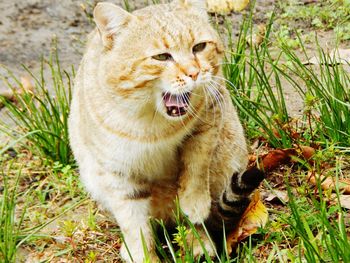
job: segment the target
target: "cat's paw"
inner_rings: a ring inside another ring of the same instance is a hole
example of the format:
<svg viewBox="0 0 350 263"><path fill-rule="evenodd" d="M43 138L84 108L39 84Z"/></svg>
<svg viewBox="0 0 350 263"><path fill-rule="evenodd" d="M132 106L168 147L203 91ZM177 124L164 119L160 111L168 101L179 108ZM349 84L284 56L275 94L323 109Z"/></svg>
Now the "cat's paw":
<svg viewBox="0 0 350 263"><path fill-rule="evenodd" d="M180 207L185 214L193 224L200 224L205 221L208 217L210 213L211 203L211 198L209 193L205 193L197 194L189 194L185 193L179 196Z"/></svg>
<svg viewBox="0 0 350 263"><path fill-rule="evenodd" d="M215 256L216 252L215 246L203 229L197 229L197 231L201 241L200 241L196 238L192 232L189 233L187 237L187 241L192 245L192 250L194 258L199 258L205 254L205 252L212 258Z"/></svg>
<svg viewBox="0 0 350 263"><path fill-rule="evenodd" d="M205 255L205 250L206 252L210 258L216 257L215 256L215 250L212 243L208 240L207 242L206 240L202 241L203 243L203 248L202 245L197 239L193 244L193 256L194 258L198 258L204 255ZM204 246L204 250L203 249Z"/></svg>
<svg viewBox="0 0 350 263"><path fill-rule="evenodd" d="M132 263L133 262L131 258L125 245L126 244L122 244L120 251L120 254L123 260L128 263Z"/></svg>
<svg viewBox="0 0 350 263"><path fill-rule="evenodd" d="M142 262L151 263L155 263L160 262L158 257L155 252L150 251L148 254L147 259L146 257L143 251L144 251L142 247L141 247L138 249L131 249L130 252L132 259L130 256L125 245L123 243L122 246L120 250L120 253L123 260L128 263L144 263Z"/></svg>

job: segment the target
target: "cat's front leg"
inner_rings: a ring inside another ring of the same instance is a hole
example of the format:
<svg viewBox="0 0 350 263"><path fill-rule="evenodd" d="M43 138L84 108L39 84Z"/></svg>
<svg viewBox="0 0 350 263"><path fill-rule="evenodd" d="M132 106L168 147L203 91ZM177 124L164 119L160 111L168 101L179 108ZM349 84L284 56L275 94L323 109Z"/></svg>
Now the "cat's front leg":
<svg viewBox="0 0 350 263"><path fill-rule="evenodd" d="M180 187L178 195L181 209L189 218L192 223L197 224L201 223L209 216L211 205L211 199L209 185L209 170L212 154L215 148L217 141L217 131L215 128L201 127L201 129L197 130L194 135L187 139L182 149L182 155L183 169L180 175Z"/></svg>
<svg viewBox="0 0 350 263"><path fill-rule="evenodd" d="M128 194L109 201L109 208L116 219L124 237L124 243L121 248L121 257L127 262L133 262L138 263L144 262L145 259L144 246L147 248L151 262L157 262L157 257L154 251L154 245L151 227L149 223L150 205L150 193L146 191L135 191Z"/></svg>

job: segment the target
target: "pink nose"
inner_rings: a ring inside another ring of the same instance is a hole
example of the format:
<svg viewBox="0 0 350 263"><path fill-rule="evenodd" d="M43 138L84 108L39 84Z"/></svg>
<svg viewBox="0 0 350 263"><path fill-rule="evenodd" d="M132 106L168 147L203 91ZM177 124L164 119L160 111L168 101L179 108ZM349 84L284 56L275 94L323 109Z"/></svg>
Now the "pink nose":
<svg viewBox="0 0 350 263"><path fill-rule="evenodd" d="M195 81L197 80L199 74L199 70L196 68L190 68L192 69L188 70L186 75L191 78Z"/></svg>

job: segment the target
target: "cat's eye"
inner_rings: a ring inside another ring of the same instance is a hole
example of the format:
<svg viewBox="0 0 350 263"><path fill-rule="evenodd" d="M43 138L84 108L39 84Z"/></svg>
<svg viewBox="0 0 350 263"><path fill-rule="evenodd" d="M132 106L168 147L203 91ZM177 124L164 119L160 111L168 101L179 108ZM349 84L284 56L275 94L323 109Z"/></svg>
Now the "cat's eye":
<svg viewBox="0 0 350 263"><path fill-rule="evenodd" d="M200 52L204 50L206 46L206 42L202 42L202 43L197 44L192 48L192 52L195 53L196 53Z"/></svg>
<svg viewBox="0 0 350 263"><path fill-rule="evenodd" d="M166 61L173 60L173 56L172 58L171 54L167 53L163 53L161 54L157 54L159 55L152 56L152 58L160 61Z"/></svg>

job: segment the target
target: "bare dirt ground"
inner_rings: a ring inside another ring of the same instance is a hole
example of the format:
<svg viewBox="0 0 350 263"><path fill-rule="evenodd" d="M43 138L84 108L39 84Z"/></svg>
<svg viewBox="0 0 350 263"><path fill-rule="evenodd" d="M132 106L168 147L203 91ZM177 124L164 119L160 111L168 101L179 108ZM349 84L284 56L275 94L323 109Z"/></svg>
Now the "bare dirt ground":
<svg viewBox="0 0 350 263"><path fill-rule="evenodd" d="M36 74L40 71L40 63L41 57L48 57L55 46L52 41L57 40L58 52L62 68L68 69L72 66L77 69L83 53L86 36L94 27L81 5L85 6L87 14L91 14L92 6L99 1L87 0L76 1L70 0L0 0L0 63L19 77L27 74L21 65L25 65ZM85 237L83 232L78 234L80 239L76 242L85 245L80 251L104 249L113 254L120 244L119 240L115 240L115 234L111 230L116 227L103 212L100 216L97 212L99 224L103 225L103 233L94 232L91 236ZM37 254L37 248L29 246L19 253L23 257L20 261L39 262L39 258L51 258L51 252L58 250L60 254L64 247L63 242L69 242L74 243L59 236L57 222L55 222L46 229L55 237L54 241L43 244L39 243L38 247L48 251L48 256L43 252ZM254 23L267 23L267 14L273 11L278 0L257 0L254 15ZM285 94L291 114L298 114L303 103L292 88L285 85ZM330 49L335 48L334 34L330 31L318 30L318 35L322 47ZM76 210L70 214L64 216L69 219L82 218L86 219L89 209L95 205L89 199L81 211ZM234 13L229 16L233 20L234 33L237 33L243 14ZM132 9L146 6L147 0L129 0ZM39 213L43 214L54 213L64 205L63 200L58 207L49 207ZM290 27L301 28L307 32L312 32L313 28L306 28L302 21L297 21ZM97 237L101 238L103 235L103 242L108 243L108 248L95 248ZM315 43L308 43L306 47L312 55L316 50ZM123 0L110 1L122 5ZM0 110L0 118L4 118L4 110ZM0 75L6 72L0 66ZM3 133L0 133L0 147L3 143L1 137ZM0 81L0 91L5 88ZM60 228L67 229L71 226L66 225ZM49 262L70 262L57 260ZM80 254L76 254L74 258L79 258ZM58 199L61 193L57 193ZM33 256L32 261L29 255ZM342 45L346 48L346 43Z"/></svg>
<svg viewBox="0 0 350 263"><path fill-rule="evenodd" d="M65 0L61 1L27 0L5 0L0 2L0 12L1 16L0 21L0 61L14 72L18 73L22 72L21 64L25 64L31 69L37 69L40 64L41 56L48 56L52 47L52 40L57 37L58 42L60 58L64 66L73 65L77 66L81 57L82 51L82 46L79 41L82 38L92 29L92 25L88 21L83 12L79 1L73 1Z"/></svg>
<svg viewBox="0 0 350 263"><path fill-rule="evenodd" d="M53 38L57 38L60 59L63 67L68 67L72 65L77 67L81 58L84 48L84 43L87 33L93 29L93 24L89 21L82 8L83 4L90 12L92 8L88 5L95 3L82 0L83 1L64 0L60 1L54 0L2 0L0 4L0 63L5 65L11 70L19 74L23 74L22 63L35 71L39 68L41 56L48 56L52 47ZM265 1L259 0L257 4L257 20L264 20L264 14L273 9L274 0ZM142 0L130 1L131 8L137 8L145 6L148 1ZM238 29L238 22L241 18L241 14L236 14L231 16ZM121 5L122 1L114 0L114 3Z"/></svg>
<svg viewBox="0 0 350 263"><path fill-rule="evenodd" d="M83 0L79 1L67 0L58 1L56 0L2 0L0 3L0 63L6 67L19 77L27 74L23 68L22 64L26 66L36 74L40 71L40 62L42 57L48 58L50 53L55 46L54 42L57 41L58 52L62 68L67 70L72 66L77 69L83 53L86 35L95 27L87 15L91 15L93 7L98 1L94 0ZM255 5L254 20L255 24L266 23L268 14L272 12L279 0L257 0ZM286 87L285 91L289 106L292 114L298 114L303 104L293 90ZM334 33L320 30L316 33L318 33L321 46L330 49L335 47ZM234 13L229 16L233 22L233 32L237 34L242 18L242 14ZM131 9L141 8L147 4L148 0L129 0ZM304 28L304 32L310 32L314 30L310 28L305 28L303 21L297 21L290 28ZM316 48L313 42L307 46L309 53L313 54ZM123 0L114 0L113 2L122 6ZM4 69L0 67L0 75L5 74ZM0 84L0 91L5 89L4 85Z"/></svg>
<svg viewBox="0 0 350 263"><path fill-rule="evenodd" d="M94 28L94 24L89 18L92 12L94 6L99 0L83 0L79 1L69 0L2 0L0 3L0 75L4 76L8 75L1 65L9 69L16 77L29 76L23 66L24 65L38 77L40 70L42 57L48 58L53 49L57 47L61 66L64 69L70 69L72 66L77 69L83 54L87 34ZM258 23L266 21L266 13L271 12L274 7L275 0L267 0L269 1L258 0L256 6L255 21ZM235 13L230 15L233 22L233 32L238 32L240 22L242 19L242 14ZM142 8L147 5L147 0L130 0L129 2L132 9ZM0 109L0 118L6 121L8 121L5 111ZM0 93L8 88L0 81ZM111 2L122 6L123 0L111 0ZM49 81L50 78L50 72L45 70L44 74ZM4 140L3 134L0 134L0 141Z"/></svg>

